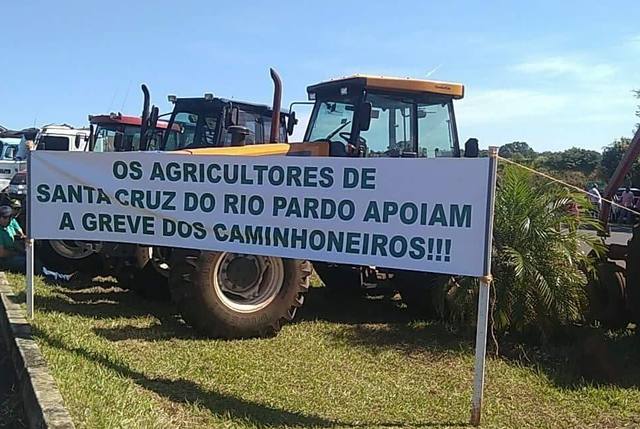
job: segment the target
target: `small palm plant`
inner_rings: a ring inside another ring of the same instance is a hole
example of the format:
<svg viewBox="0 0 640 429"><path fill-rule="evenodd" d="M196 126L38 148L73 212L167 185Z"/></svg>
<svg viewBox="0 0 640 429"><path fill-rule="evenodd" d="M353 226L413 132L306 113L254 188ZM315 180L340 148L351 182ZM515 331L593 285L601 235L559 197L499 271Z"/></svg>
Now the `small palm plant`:
<svg viewBox="0 0 640 429"><path fill-rule="evenodd" d="M594 265L587 253L592 249L600 251L602 247L597 236L583 229L598 229L597 221L588 215L589 203L585 197L556 184L541 181L519 167L505 166L499 176L495 210L492 273L494 277L492 296L492 318L493 328L498 334L507 332L533 334L545 337L551 334L557 327L583 320L587 303L585 288L587 281L585 272ZM468 279L449 287L447 295L447 316L450 320L472 322L475 314L477 281Z"/></svg>

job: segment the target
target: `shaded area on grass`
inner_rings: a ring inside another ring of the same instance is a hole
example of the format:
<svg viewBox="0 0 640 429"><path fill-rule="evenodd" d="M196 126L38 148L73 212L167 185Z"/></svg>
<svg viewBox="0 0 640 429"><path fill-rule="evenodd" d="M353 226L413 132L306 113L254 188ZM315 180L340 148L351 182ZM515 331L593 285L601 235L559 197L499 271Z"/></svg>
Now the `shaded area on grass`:
<svg viewBox="0 0 640 429"><path fill-rule="evenodd" d="M209 409L212 414L221 418L226 417L248 421L254 424L267 425L301 425L321 427L335 426L335 423L321 418L269 407L230 396L216 391L204 389L196 383L183 379L149 378L143 373L134 370L129 367L81 347L67 345L60 340L49 336L45 331L35 329L35 334L40 340L58 349L70 352L89 360L130 379L142 387L152 391L174 402L189 403L197 403Z"/></svg>
<svg viewBox="0 0 640 429"><path fill-rule="evenodd" d="M506 342L501 346L501 358L542 371L558 388L579 389L585 386L595 385L637 389L640 388L640 335L633 330L612 333L599 329L584 327L569 328L554 339L553 343L542 346L527 345L526 343Z"/></svg>
<svg viewBox="0 0 640 429"><path fill-rule="evenodd" d="M437 358L437 353L472 353L474 346L474 332L450 328L440 323L415 320L415 315L398 305L387 297L370 298L354 296L342 296L326 288L310 288L308 299L300 315L301 320L322 320L349 325L334 333L336 340L375 351L394 349L403 352L409 356L429 355L431 359ZM500 343L500 358L542 372L558 387L576 389L592 385L611 385L624 388L640 388L640 336L636 330L612 333L584 326L567 328L549 343L543 346L528 343L526 338L503 338Z"/></svg>

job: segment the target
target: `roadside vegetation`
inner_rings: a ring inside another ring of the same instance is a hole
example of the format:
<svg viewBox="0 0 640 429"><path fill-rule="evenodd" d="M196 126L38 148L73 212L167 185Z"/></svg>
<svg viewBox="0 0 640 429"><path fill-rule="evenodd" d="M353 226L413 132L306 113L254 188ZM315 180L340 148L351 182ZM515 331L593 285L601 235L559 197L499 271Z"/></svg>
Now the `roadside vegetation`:
<svg viewBox="0 0 640 429"><path fill-rule="evenodd" d="M585 229L598 230L598 222L588 214L589 203L582 194L572 192L561 186L547 182L516 166L506 165L500 172L496 199L492 270L494 280L491 301L492 316L491 323L494 334L503 337L509 334L523 336L532 341L544 341L577 324L584 324L587 311L586 274L593 270L594 259L588 255L589 250L603 251L599 238ZM474 325L478 284L475 279L466 279L447 285L442 316L451 323Z"/></svg>

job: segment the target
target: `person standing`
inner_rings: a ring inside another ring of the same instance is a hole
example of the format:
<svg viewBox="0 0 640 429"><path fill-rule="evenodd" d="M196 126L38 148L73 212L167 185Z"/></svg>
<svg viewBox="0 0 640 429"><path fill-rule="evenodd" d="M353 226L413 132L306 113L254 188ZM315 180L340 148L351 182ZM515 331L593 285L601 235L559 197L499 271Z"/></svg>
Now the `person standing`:
<svg viewBox="0 0 640 429"><path fill-rule="evenodd" d="M622 206L629 210L623 210L623 222L627 224L629 220L633 221L633 214L630 210L634 210L634 195L631 191L629 187L626 187L621 196L621 202Z"/></svg>
<svg viewBox="0 0 640 429"><path fill-rule="evenodd" d="M594 213L594 217L597 217L600 211L602 202L602 198L598 188L597 184L594 184L592 188L589 191L589 199L593 207Z"/></svg>

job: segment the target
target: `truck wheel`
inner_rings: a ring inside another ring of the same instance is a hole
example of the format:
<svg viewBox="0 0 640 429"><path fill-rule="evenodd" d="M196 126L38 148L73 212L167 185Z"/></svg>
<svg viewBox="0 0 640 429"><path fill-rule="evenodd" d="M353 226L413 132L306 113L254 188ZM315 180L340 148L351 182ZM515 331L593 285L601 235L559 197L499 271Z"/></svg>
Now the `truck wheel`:
<svg viewBox="0 0 640 429"><path fill-rule="evenodd" d="M358 294L362 291L361 282L361 277L359 269L355 269L349 266L340 265L321 262L314 262L313 267L315 271L320 278L327 289L332 292L342 293L352 295Z"/></svg>
<svg viewBox="0 0 640 429"><path fill-rule="evenodd" d="M589 318L593 320L599 320L606 328L613 329L618 329L623 328L628 324L628 320L625 303L625 294L626 282L623 268L612 262L600 262L596 267L597 271L597 278L591 278L587 285L587 293L589 301Z"/></svg>
<svg viewBox="0 0 640 429"><path fill-rule="evenodd" d="M309 277L312 271L311 264L307 261L267 256L250 255L227 252L201 252L193 250L173 252L171 264L170 285L171 295L185 322L206 335L222 338L243 338L276 334L283 324L293 320L297 310L303 303L309 284Z"/></svg>
<svg viewBox="0 0 640 429"><path fill-rule="evenodd" d="M95 274L99 271L100 265L100 261L95 251L90 247L86 246L81 242L69 240L42 240L38 247L38 256L43 266L50 270L63 274L69 274L78 271L91 274Z"/></svg>

